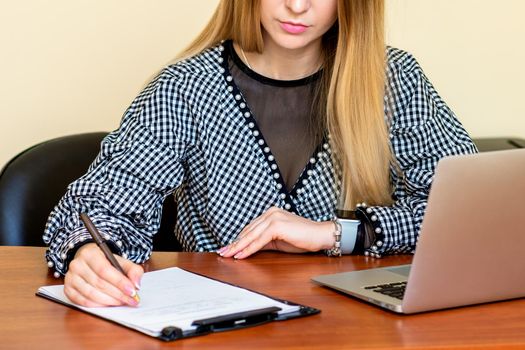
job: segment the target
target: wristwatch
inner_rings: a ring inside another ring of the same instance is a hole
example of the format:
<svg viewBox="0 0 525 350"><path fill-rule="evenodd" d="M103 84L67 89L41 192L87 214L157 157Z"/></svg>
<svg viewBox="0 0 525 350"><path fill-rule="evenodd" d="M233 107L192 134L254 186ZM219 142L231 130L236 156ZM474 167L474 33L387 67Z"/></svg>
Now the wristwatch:
<svg viewBox="0 0 525 350"><path fill-rule="evenodd" d="M335 239L334 246L326 251L327 256L340 256L343 254L352 254L355 249L359 234L360 219L359 221L353 211L346 211L338 210L332 220L335 226L334 237Z"/></svg>

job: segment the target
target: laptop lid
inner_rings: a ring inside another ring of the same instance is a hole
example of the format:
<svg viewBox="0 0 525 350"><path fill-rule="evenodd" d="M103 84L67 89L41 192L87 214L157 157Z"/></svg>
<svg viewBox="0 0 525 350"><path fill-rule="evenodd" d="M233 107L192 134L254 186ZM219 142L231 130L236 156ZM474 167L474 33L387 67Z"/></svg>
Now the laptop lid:
<svg viewBox="0 0 525 350"><path fill-rule="evenodd" d="M416 251L411 268L403 301L379 295L365 288L369 284L389 283L402 277L395 274L391 267L319 276L312 278L317 282L398 312L412 313L520 297L525 296L525 257L520 253L525 245L525 150L513 150L460 156L446 157L438 163Z"/></svg>
<svg viewBox="0 0 525 350"><path fill-rule="evenodd" d="M523 252L525 245L525 150L511 150L443 158L438 164L409 277L402 305L403 312L410 313L521 297L525 296L525 256Z"/></svg>

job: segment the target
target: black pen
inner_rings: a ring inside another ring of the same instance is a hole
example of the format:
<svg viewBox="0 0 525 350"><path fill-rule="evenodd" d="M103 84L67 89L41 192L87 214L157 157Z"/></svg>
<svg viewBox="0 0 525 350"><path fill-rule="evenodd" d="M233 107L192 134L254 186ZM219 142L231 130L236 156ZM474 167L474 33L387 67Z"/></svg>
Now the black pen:
<svg viewBox="0 0 525 350"><path fill-rule="evenodd" d="M85 226L97 245L102 251L113 267L114 267L119 271L125 276L127 276L125 272L116 259L109 248L106 242L102 237L95 226L86 213L80 213L80 217ZM140 299L135 289L134 289L131 296L135 299L138 304Z"/></svg>

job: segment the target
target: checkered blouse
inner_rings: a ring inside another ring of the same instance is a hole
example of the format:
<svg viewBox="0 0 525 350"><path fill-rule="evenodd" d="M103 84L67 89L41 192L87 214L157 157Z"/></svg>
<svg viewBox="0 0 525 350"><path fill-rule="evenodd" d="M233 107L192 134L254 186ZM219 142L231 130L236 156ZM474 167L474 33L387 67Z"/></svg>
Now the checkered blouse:
<svg viewBox="0 0 525 350"><path fill-rule="evenodd" d="M280 207L312 220L323 221L333 217L340 188L340 171L332 161L330 147L324 140L312 155L302 174L291 191L287 191L274 157L258 127L244 98L229 73L227 51L220 45L164 69L140 94L126 111L119 128L104 139L99 154L85 175L73 182L48 219L43 238L49 247L46 253L48 265L60 273L66 273L68 260L76 247L90 238L79 219L79 212L86 211L94 223L124 256L135 262L144 262L152 252L152 237L159 229L163 199L173 193L177 203L177 222L175 235L187 251L214 251L235 239L245 225L272 206ZM371 207L368 211L374 218L376 230L381 232L382 243L374 247L376 255L414 251L436 164L442 156L477 152L476 148L458 120L438 95L413 57L408 53L388 47L387 90L385 97L385 115L389 117L390 139L400 173L392 165L391 177L394 188L395 205L388 207Z"/></svg>

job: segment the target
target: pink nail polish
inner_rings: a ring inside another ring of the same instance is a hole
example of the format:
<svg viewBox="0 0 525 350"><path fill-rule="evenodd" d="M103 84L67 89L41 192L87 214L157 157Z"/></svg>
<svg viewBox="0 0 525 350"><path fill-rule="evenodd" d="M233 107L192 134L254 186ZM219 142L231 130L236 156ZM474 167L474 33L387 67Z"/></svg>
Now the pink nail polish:
<svg viewBox="0 0 525 350"><path fill-rule="evenodd" d="M124 288L127 295L133 298L137 293L136 292L135 288L131 287L133 286L126 285L125 288Z"/></svg>
<svg viewBox="0 0 525 350"><path fill-rule="evenodd" d="M133 306L138 306L140 302L140 298L139 300L138 295L137 295L131 299L131 301L130 305Z"/></svg>

